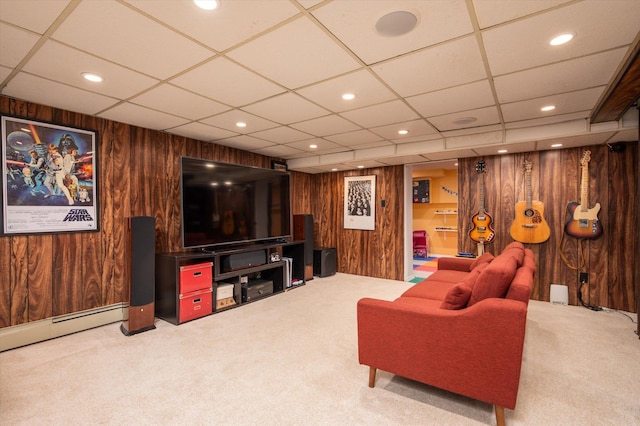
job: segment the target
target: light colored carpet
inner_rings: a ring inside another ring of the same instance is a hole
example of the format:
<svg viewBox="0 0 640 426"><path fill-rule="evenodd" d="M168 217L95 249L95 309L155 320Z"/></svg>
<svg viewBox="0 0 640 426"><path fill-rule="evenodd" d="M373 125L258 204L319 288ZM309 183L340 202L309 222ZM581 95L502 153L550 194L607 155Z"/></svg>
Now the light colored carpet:
<svg viewBox="0 0 640 426"><path fill-rule="evenodd" d="M200 425L213 423L235 425L490 425L496 423L491 406L379 371L375 389L368 388L368 368L357 363L356 301L363 296L393 299L412 284L403 282L338 274L332 277L311 280L306 286L215 315L176 326L157 319L157 329L129 337L120 334L119 323L0 353L0 425L79 425L94 424L125 425ZM617 312L593 312L583 308L532 301L530 305L522 375L516 411L506 410L507 425L640 425L640 343L630 318Z"/></svg>

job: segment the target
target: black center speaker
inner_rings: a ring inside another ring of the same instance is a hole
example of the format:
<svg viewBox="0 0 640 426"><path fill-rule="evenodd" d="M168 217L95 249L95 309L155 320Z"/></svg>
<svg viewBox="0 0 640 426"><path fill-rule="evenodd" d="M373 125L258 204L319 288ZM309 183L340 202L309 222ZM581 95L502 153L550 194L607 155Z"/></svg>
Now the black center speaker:
<svg viewBox="0 0 640 426"><path fill-rule="evenodd" d="M155 329L155 218L146 216L129 217L127 222L126 261L125 283L123 300L126 306L121 330L127 336L149 330Z"/></svg>

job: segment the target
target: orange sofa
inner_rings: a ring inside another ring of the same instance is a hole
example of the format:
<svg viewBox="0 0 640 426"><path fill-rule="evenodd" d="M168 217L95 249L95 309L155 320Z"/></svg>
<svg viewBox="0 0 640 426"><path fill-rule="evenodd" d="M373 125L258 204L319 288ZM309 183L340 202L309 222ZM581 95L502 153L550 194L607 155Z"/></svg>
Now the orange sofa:
<svg viewBox="0 0 640 426"><path fill-rule="evenodd" d="M515 409L520 376L528 304L536 268L533 252L518 242L512 242L497 256L486 253L476 259L458 258L439 258L437 271L424 281L410 288L394 301L365 298L358 301L357 310L359 363L370 367L369 386L374 388L376 369L385 371L494 405L498 425L504 425L504 408Z"/></svg>

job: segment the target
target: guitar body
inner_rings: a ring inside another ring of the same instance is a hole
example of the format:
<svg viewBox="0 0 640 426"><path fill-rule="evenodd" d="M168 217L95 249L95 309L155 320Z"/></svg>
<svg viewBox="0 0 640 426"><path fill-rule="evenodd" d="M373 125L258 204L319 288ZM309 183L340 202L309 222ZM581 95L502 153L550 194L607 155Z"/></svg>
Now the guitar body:
<svg viewBox="0 0 640 426"><path fill-rule="evenodd" d="M600 237L603 232L603 227L597 216L601 207L599 202L592 209L584 209L576 202L572 202L567 205L567 209L569 213L569 219L565 225L565 232L569 235L577 238L594 239Z"/></svg>
<svg viewBox="0 0 640 426"><path fill-rule="evenodd" d="M492 222L493 222L493 218L489 214L485 212L484 213L478 212L472 217L473 227L469 232L469 236L474 242L479 243L487 244L492 242L495 236L495 233Z"/></svg>
<svg viewBox="0 0 640 426"><path fill-rule="evenodd" d="M541 243L549 239L551 231L549 226L544 217L544 204L539 201L531 201L531 208L527 208L527 202L521 201L516 203L515 208L515 217L510 229L510 234L514 240L524 243Z"/></svg>

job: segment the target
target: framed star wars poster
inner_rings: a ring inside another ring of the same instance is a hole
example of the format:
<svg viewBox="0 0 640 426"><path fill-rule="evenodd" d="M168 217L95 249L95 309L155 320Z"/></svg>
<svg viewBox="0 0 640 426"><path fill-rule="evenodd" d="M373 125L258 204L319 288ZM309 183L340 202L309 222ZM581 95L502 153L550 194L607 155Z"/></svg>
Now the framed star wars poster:
<svg viewBox="0 0 640 426"><path fill-rule="evenodd" d="M1 116L3 177L0 195L2 203L1 220L1 235L9 235L99 231L97 163L96 131L74 128L9 116Z"/></svg>
<svg viewBox="0 0 640 426"><path fill-rule="evenodd" d="M375 196L376 184L375 175L370 176L350 177L344 177L344 229L375 230Z"/></svg>

